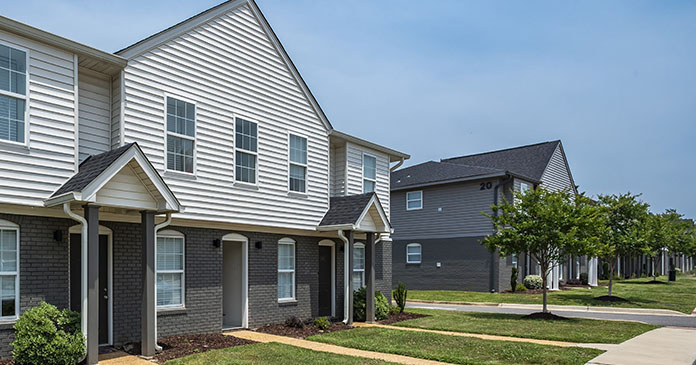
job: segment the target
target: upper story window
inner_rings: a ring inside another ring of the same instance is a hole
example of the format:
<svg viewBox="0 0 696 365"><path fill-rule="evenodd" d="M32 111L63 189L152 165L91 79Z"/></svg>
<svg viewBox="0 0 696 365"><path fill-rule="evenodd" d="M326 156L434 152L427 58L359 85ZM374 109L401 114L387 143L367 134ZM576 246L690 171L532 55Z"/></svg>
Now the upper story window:
<svg viewBox="0 0 696 365"><path fill-rule="evenodd" d="M189 173L194 173L194 157L196 120L194 104L170 97L167 98L167 170L179 171Z"/></svg>
<svg viewBox="0 0 696 365"><path fill-rule="evenodd" d="M278 243L278 300L295 300L295 241L289 238L281 238Z"/></svg>
<svg viewBox="0 0 696 365"><path fill-rule="evenodd" d="M365 245L362 243L355 243L353 250L353 272L352 276L353 284L353 289L356 290L364 286L365 286Z"/></svg>
<svg viewBox="0 0 696 365"><path fill-rule="evenodd" d="M19 248L19 226L10 222L0 220L0 302L1 306L0 311L0 319L7 319L16 318L18 314L19 294L18 262Z"/></svg>
<svg viewBox="0 0 696 365"><path fill-rule="evenodd" d="M239 118L236 118L235 129L235 142L236 146L235 161L235 180L247 183L256 184L257 178L258 136L258 128L256 123Z"/></svg>
<svg viewBox="0 0 696 365"><path fill-rule="evenodd" d="M157 307L168 307L183 306L185 289L184 282L184 237L181 233L173 231L166 231L157 235L156 250L156 285Z"/></svg>
<svg viewBox="0 0 696 365"><path fill-rule="evenodd" d="M406 263L413 264L420 264L422 257L422 248L421 244L417 243L411 243L406 246Z"/></svg>
<svg viewBox="0 0 696 365"><path fill-rule="evenodd" d="M529 184L525 183L521 183L520 186L520 192L524 194L525 193L529 190L530 187Z"/></svg>
<svg viewBox="0 0 696 365"><path fill-rule="evenodd" d="M27 82L27 52L0 44L0 140L25 143L25 121Z"/></svg>
<svg viewBox="0 0 696 365"><path fill-rule="evenodd" d="M406 206L407 210L413 210L422 209L423 203L422 195L422 191L415 191L411 192L407 192L406 195Z"/></svg>
<svg viewBox="0 0 696 365"><path fill-rule="evenodd" d="M375 191L376 179L376 157L368 154L363 154L363 193L369 193Z"/></svg>
<svg viewBox="0 0 696 365"><path fill-rule="evenodd" d="M306 193L307 158L307 140L306 138L290 134L289 139L289 190L295 192Z"/></svg>

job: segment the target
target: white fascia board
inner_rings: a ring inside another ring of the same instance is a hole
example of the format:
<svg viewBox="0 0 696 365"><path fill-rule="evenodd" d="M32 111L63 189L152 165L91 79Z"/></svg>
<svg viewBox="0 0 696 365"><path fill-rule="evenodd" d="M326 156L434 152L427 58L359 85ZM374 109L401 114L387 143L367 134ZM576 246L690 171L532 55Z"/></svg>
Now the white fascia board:
<svg viewBox="0 0 696 365"><path fill-rule="evenodd" d="M382 207L378 202L376 194L375 193L364 209L357 221L355 225L359 227L370 209L373 205L376 208L379 214L382 221L382 225L385 227L385 231L378 231L381 233L390 233L391 229L391 226Z"/></svg>
<svg viewBox="0 0 696 365"><path fill-rule="evenodd" d="M327 231L348 230L355 230L356 226L353 224L345 224L341 225L335 225L319 226L315 229L318 231L322 231L323 232Z"/></svg>
<svg viewBox="0 0 696 365"><path fill-rule="evenodd" d="M79 192L68 192L55 197L47 198L49 199L44 200L44 207L52 207L64 204L64 203L76 201L82 201L82 194Z"/></svg>
<svg viewBox="0 0 696 365"><path fill-rule="evenodd" d="M379 151L386 154L390 156L390 162L394 162L403 159L410 159L411 156L407 154L363 139L334 129L330 132L330 136L368 148ZM396 159L392 161L391 157L395 157Z"/></svg>

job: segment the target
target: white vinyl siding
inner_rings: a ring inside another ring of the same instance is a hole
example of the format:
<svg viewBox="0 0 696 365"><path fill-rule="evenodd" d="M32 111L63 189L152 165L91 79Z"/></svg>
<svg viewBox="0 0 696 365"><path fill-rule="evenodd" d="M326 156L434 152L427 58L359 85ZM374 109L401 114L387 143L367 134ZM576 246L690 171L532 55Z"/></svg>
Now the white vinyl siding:
<svg viewBox="0 0 696 365"><path fill-rule="evenodd" d="M295 241L288 238L281 238L278 243L278 300L282 301L295 300Z"/></svg>
<svg viewBox="0 0 696 365"><path fill-rule="evenodd" d="M166 114L166 118L167 138L166 142L167 148L167 170L189 173L194 173L195 155L195 140L196 130L195 104L171 97L167 97Z"/></svg>
<svg viewBox="0 0 696 365"><path fill-rule="evenodd" d="M329 173L328 132L281 57L247 5L243 5L145 53L130 60L125 73L125 142L137 141L156 169L164 170L164 95L196 95L196 177L164 175L164 179L186 210L176 218L308 230L314 230L328 209ZM235 181L236 170L235 121L237 117L258 123L258 161L256 174L257 186L251 188ZM308 152L307 197L297 198L288 194L287 132L307 137Z"/></svg>
<svg viewBox="0 0 696 365"><path fill-rule="evenodd" d="M421 191L416 191L412 192L407 192L406 195L406 209L409 210L415 210L422 209L423 205L423 192Z"/></svg>
<svg viewBox="0 0 696 365"><path fill-rule="evenodd" d="M111 139L111 81L109 76L95 72L91 70L80 67L78 71L79 126L79 161L82 161L91 155L96 155L111 150Z"/></svg>
<svg viewBox="0 0 696 365"><path fill-rule="evenodd" d="M235 168L235 179L238 181L253 184L257 184L258 146L258 124L240 118L236 118L235 129L235 144L237 148L235 158L236 163Z"/></svg>
<svg viewBox="0 0 696 365"><path fill-rule="evenodd" d="M294 192L305 193L306 191L307 154L307 140L306 138L290 134L289 139L289 190Z"/></svg>
<svg viewBox="0 0 696 365"><path fill-rule="evenodd" d="M541 186L549 190L554 190L573 189L570 173L567 169L560 143L556 148L541 178L542 184Z"/></svg>
<svg viewBox="0 0 696 365"><path fill-rule="evenodd" d="M28 55L26 50L12 47L0 42L0 141L7 141L25 144L26 138L26 116L27 82L28 82L27 73Z"/></svg>
<svg viewBox="0 0 696 365"><path fill-rule="evenodd" d="M353 289L356 290L364 286L365 286L365 247L363 243L355 243L353 251L353 272L352 276L353 284Z"/></svg>
<svg viewBox="0 0 696 365"><path fill-rule="evenodd" d="M18 316L19 300L19 271L18 267L19 263L19 228L15 224L0 220L0 320L14 319Z"/></svg>
<svg viewBox="0 0 696 365"><path fill-rule="evenodd" d="M381 152L346 141L346 150L345 154L346 164L346 195L353 195L363 193L363 154L365 153L376 158L376 172L375 191L388 217L390 213L390 184L389 157L385 154Z"/></svg>
<svg viewBox="0 0 696 365"><path fill-rule="evenodd" d="M24 144L8 142L0 143L0 203L26 205L43 207L43 201L76 172L75 97L75 79L77 75L73 54L2 31L0 31L0 43L26 50L28 57L28 82L25 125L26 132Z"/></svg>
<svg viewBox="0 0 696 365"><path fill-rule="evenodd" d="M157 307L177 307L184 306L184 295L185 291L184 280L184 237L175 233L168 233L158 235L156 247L156 285Z"/></svg>
<svg viewBox="0 0 696 365"><path fill-rule="evenodd" d="M406 263L413 264L420 264L422 259L422 248L421 244L417 243L411 243L406 246Z"/></svg>
<svg viewBox="0 0 696 365"><path fill-rule="evenodd" d="M330 157L331 163L331 196L344 196L346 192L346 149L345 144L331 144L331 153Z"/></svg>

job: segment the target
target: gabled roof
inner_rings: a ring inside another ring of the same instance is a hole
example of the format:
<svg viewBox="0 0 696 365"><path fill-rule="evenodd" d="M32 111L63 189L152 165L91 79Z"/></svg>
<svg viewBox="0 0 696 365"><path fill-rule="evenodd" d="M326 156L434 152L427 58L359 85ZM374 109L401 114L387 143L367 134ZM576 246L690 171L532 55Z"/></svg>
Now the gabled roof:
<svg viewBox="0 0 696 365"><path fill-rule="evenodd" d="M318 226L318 230L325 231L341 229L387 233L391 232L391 226L387 218L379 199L375 193L365 193L365 194L331 197L330 202L330 208ZM363 224L370 220L370 224Z"/></svg>
<svg viewBox="0 0 696 365"><path fill-rule="evenodd" d="M155 209L160 212L177 212L182 209L181 205L159 174L136 143L131 143L115 149L98 155L89 157L80 164L78 172L67 181L49 198L44 201L44 205L49 207L71 202L99 202L104 198L97 196L101 189L109 184L114 177L127 170L126 174L132 174L134 181L144 191L146 195L151 194L156 203ZM142 206L135 203L117 206L126 208L131 207L137 208ZM153 204L149 200L143 202ZM128 194L124 190L122 194Z"/></svg>
<svg viewBox="0 0 696 365"><path fill-rule="evenodd" d="M542 177L547 166L555 150L561 142L559 139L554 141L544 142L535 144L494 151L444 159L443 158L442 162L492 168L506 170L539 181Z"/></svg>
<svg viewBox="0 0 696 365"><path fill-rule="evenodd" d="M284 61L287 66L289 71L295 79L303 93L328 131L334 129L294 64L267 20L257 5L254 0L228 0L214 7L204 11L121 50L117 51L116 54L126 58L131 59L186 33L193 29L227 13L243 5L248 5L252 12L267 35L276 50Z"/></svg>
<svg viewBox="0 0 696 365"><path fill-rule="evenodd" d="M398 190L402 189L428 185L435 183L439 184L443 183L464 181L476 179L503 176L506 174L506 170L442 162L430 161L392 172L391 177L391 190Z"/></svg>

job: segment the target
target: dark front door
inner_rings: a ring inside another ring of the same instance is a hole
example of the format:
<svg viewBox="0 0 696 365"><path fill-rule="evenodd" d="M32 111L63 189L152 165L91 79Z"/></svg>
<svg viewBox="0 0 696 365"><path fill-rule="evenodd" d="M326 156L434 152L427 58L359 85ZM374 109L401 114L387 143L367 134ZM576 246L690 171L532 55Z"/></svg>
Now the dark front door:
<svg viewBox="0 0 696 365"><path fill-rule="evenodd" d="M331 311L332 295L331 291L332 277L332 259L331 255L332 251L332 247L328 246L319 246L319 288L318 292L319 298L319 316L331 316Z"/></svg>
<svg viewBox="0 0 696 365"><path fill-rule="evenodd" d="M99 284L100 288L99 305L99 344L108 344L109 323L108 322L108 299L110 294L108 291L108 235L99 235ZM73 311L81 311L81 234L70 234L70 304Z"/></svg>

